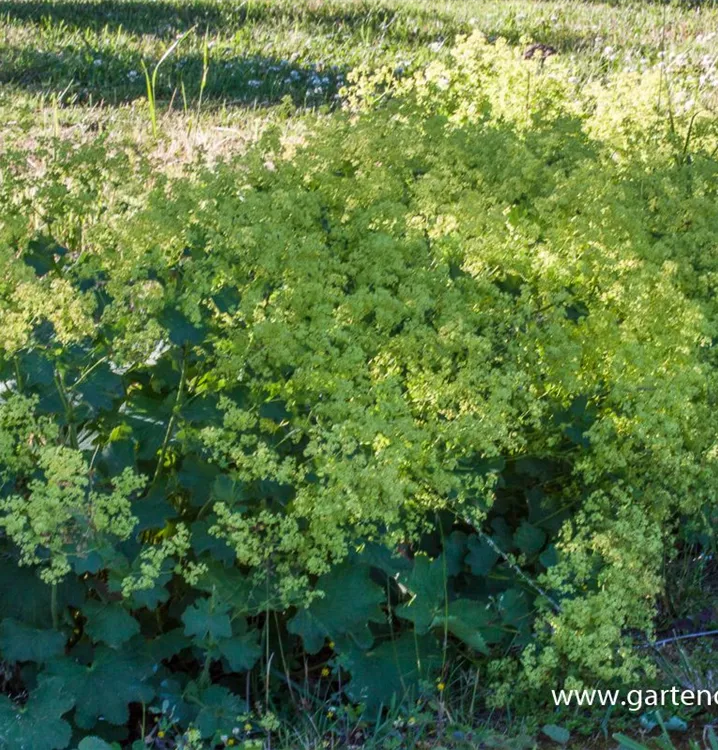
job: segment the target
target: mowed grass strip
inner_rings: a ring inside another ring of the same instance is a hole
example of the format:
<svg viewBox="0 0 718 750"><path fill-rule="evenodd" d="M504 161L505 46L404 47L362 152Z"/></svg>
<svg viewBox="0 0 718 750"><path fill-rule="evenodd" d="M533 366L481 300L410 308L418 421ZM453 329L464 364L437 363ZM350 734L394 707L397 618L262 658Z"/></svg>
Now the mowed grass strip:
<svg viewBox="0 0 718 750"><path fill-rule="evenodd" d="M639 2L618 5L570 0L539 2L535 0L455 0L438 3L427 0L252 0L234 3L211 0L1 0L0 5L0 83L17 97L54 97L63 105L124 105L147 97L143 63L151 70L178 35L188 34L158 72L157 98L187 112L198 99L203 80L202 107L217 112L228 106L275 105L288 97L294 107L313 108L334 103L350 69L360 65L408 68L436 54L458 35L478 28L490 37L503 36L513 43L540 42L576 60L577 74L591 78L619 67L639 68L656 62L666 55L685 55L689 62L696 63L718 55L718 6L714 1L698 5Z"/></svg>

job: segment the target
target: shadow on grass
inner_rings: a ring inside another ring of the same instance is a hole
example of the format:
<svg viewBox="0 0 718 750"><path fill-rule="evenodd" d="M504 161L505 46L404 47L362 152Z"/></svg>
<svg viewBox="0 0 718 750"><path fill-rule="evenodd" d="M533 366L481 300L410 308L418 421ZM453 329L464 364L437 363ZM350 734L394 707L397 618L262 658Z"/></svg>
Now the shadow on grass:
<svg viewBox="0 0 718 750"><path fill-rule="evenodd" d="M0 0L0 17L25 26L35 43L6 42L0 62L0 84L8 84L35 93L65 92L71 102L102 101L116 105L146 96L140 48L148 49L146 37L155 38L154 59L145 60L150 68L177 35L195 27L195 32L162 66L158 99L182 101L182 86L187 99L197 98L203 74L202 41L205 31L212 38L242 35L214 49L203 99L230 105L273 104L288 96L295 106L314 106L333 102L348 67L347 54L389 43L408 51L423 49L431 42L443 40L450 44L453 36L473 28L455 13L410 5L399 8L365 2L343 3L338 0L313 3L287 0L256 0L244 3L215 0ZM501 36L517 46L525 35L562 53L590 54L596 50L597 30L575 31L552 23L540 15L520 26L508 11L504 17L477 18L477 24L492 40ZM291 48L291 33L300 28L310 38L317 57L331 58L329 63L298 63L282 58L286 51L267 53L276 38ZM271 44L262 48L248 31L245 40L262 54L247 54L242 28L261 29ZM105 29L118 36L116 40L99 37ZM651 49L639 43L640 51L650 57ZM342 66L331 65L332 55ZM322 40L327 40L327 50L322 49ZM337 40L343 53L336 52Z"/></svg>
<svg viewBox="0 0 718 750"><path fill-rule="evenodd" d="M101 101L111 104L127 103L146 96L147 92L141 56L133 50L116 51L94 50L78 46L68 46L59 51L46 51L25 47L11 48L0 63L0 84L14 86L34 94L62 93L62 102L78 104ZM287 96L295 106L315 106L332 103L344 81L345 71L336 66L304 65L277 57L253 56L226 56L216 61L210 57L205 88L202 94L203 101L232 105L261 105L277 103ZM159 69L156 98L166 101L173 98L176 104L191 106L199 97L204 68L202 51L191 51L184 55L168 58ZM145 60L151 73L156 60Z"/></svg>
<svg viewBox="0 0 718 750"><path fill-rule="evenodd" d="M249 3L196 0L189 2L166 0L151 3L147 0L97 0L86 2L78 0L1 0L0 13L22 22L40 23L47 19L54 23L63 23L69 30L88 29L121 28L129 33L171 36L195 26L212 34L249 25L299 24L352 33L360 30L373 36L383 35L410 39L418 43L436 40L436 29L446 25L456 32L462 25L452 13L413 7L403 9L387 7L368 2L342 3L335 1L314 4L280 0L261 0Z"/></svg>

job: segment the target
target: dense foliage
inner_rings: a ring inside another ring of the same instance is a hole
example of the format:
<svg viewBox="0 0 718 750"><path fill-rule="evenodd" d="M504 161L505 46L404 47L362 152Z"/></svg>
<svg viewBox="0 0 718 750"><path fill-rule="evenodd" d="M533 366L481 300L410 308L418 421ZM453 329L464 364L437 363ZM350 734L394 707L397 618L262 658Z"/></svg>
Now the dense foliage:
<svg viewBox="0 0 718 750"><path fill-rule="evenodd" d="M446 58L402 79L389 70L356 78L345 112L318 123L303 145L271 134L247 157L175 179L152 177L131 150L104 150L101 140L79 150L53 142L38 176L27 175L21 153L4 156L0 229L0 382L0 645L9 697L0 697L0 736L38 750L66 747L87 733L113 737L139 704L150 705L207 740L230 734L260 690L292 690L308 664L327 664L345 698L372 711L444 674L450 656L460 654L483 670L494 704L504 704L519 669L527 692L562 681L629 680L646 667L634 643L650 630L664 565L681 533L710 547L716 510L718 444L715 424L718 257L716 120L702 108L697 72L685 70L669 78L664 68L616 76L580 91L560 61L523 58L504 44L473 35Z"/></svg>

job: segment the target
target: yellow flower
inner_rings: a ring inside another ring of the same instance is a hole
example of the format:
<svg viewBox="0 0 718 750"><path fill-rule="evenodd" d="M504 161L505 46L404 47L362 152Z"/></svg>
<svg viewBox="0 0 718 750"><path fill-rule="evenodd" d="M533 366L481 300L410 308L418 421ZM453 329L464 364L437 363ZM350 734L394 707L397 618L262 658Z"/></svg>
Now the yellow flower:
<svg viewBox="0 0 718 750"><path fill-rule="evenodd" d="M445 689L445 683L441 682L440 681L437 685L437 690L438 688L439 692L443 692Z"/></svg>
<svg viewBox="0 0 718 750"><path fill-rule="evenodd" d="M326 677L330 675L330 671L329 668L325 667L321 670L321 675L324 677Z"/></svg>
<svg viewBox="0 0 718 750"><path fill-rule="evenodd" d="M249 723L245 723L244 727L243 727L245 732L248 732L252 730L252 725Z"/></svg>
<svg viewBox="0 0 718 750"><path fill-rule="evenodd" d="M166 733L162 730L160 730L159 732L158 730L158 735L157 735L160 739L164 738L165 734Z"/></svg>

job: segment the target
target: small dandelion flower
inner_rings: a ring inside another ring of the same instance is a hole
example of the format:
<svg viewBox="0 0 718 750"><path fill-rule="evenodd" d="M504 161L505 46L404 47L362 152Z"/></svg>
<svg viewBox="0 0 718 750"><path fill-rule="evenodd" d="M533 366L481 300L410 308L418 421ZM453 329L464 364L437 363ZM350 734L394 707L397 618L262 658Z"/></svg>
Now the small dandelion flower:
<svg viewBox="0 0 718 750"><path fill-rule="evenodd" d="M249 732L252 730L252 726L251 723L245 723L243 728L245 732Z"/></svg>
<svg viewBox="0 0 718 750"><path fill-rule="evenodd" d="M159 730L157 735L159 739L160 738L161 739L165 737L165 733L163 730Z"/></svg>
<svg viewBox="0 0 718 750"><path fill-rule="evenodd" d="M227 741L227 746L234 746L236 743L235 739L233 738L229 738Z"/></svg>
<svg viewBox="0 0 718 750"><path fill-rule="evenodd" d="M445 690L445 686L446 687L444 682L440 682L437 684L437 688L439 692L443 692Z"/></svg>
<svg viewBox="0 0 718 750"><path fill-rule="evenodd" d="M407 722L408 725L410 726L414 726L416 722L415 718L414 717L410 717Z"/></svg>
<svg viewBox="0 0 718 750"><path fill-rule="evenodd" d="M321 674L323 677L327 677L330 675L330 671L329 668L325 667L321 670Z"/></svg>
<svg viewBox="0 0 718 750"><path fill-rule="evenodd" d="M335 648L335 644L333 641L329 641L328 646L329 648L333 650Z"/></svg>

